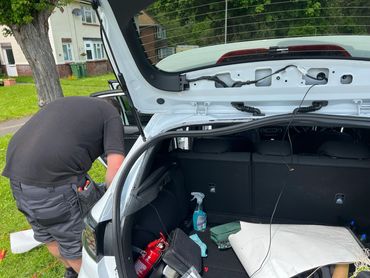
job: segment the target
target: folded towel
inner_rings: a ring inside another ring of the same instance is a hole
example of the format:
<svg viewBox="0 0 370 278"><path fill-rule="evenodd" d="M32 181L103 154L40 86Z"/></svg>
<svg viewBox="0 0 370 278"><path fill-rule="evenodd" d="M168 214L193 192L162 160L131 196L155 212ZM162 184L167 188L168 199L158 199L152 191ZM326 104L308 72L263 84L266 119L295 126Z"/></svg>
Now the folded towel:
<svg viewBox="0 0 370 278"><path fill-rule="evenodd" d="M216 243L219 249L226 249L231 247L230 243L228 239L229 235L234 234L240 231L241 229L240 222L238 221L236 222L232 222L217 226L211 228L210 231L211 235L211 239Z"/></svg>

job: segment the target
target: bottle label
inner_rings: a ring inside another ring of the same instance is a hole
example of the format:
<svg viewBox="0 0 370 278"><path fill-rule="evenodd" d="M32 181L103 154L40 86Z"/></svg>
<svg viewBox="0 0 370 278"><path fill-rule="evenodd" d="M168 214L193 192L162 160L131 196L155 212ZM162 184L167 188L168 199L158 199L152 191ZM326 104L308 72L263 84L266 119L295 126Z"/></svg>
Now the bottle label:
<svg viewBox="0 0 370 278"><path fill-rule="evenodd" d="M197 221L197 226L198 230L205 230L206 228L206 216L198 216Z"/></svg>

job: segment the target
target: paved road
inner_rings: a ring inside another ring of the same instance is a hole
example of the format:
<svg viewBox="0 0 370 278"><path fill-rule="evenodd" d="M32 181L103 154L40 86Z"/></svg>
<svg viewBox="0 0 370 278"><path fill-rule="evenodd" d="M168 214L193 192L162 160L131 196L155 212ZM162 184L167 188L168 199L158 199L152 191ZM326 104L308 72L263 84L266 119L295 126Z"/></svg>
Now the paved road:
<svg viewBox="0 0 370 278"><path fill-rule="evenodd" d="M3 136L7 134L14 133L26 122L32 117L30 115L29 117L25 117L20 119L16 119L2 122L0 122L0 136Z"/></svg>

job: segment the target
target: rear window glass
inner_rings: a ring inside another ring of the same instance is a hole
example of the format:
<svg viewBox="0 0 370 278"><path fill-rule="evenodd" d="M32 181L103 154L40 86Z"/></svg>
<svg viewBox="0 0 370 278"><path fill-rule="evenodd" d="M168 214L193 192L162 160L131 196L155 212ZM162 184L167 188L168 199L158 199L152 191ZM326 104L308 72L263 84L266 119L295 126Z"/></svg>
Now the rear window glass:
<svg viewBox="0 0 370 278"><path fill-rule="evenodd" d="M350 1L336 0L327 1L303 0L278 1L264 0L233 0L213 1L191 0L159 0L152 4L135 17L135 23L145 52L150 62L165 71L176 72L213 65L228 63L266 59L277 57L300 57L305 58L316 57L355 58L370 58L370 2L366 0L354 0Z"/></svg>

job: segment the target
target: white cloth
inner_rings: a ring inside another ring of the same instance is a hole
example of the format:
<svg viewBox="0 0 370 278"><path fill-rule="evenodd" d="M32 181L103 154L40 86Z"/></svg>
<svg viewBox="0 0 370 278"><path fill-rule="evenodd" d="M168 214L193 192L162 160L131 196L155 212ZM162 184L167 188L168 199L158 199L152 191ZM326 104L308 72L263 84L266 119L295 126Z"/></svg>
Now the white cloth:
<svg viewBox="0 0 370 278"><path fill-rule="evenodd" d="M288 225L272 224L272 243L269 255L261 269L252 278L263 278L268 277L285 278L293 276L305 271L329 264L346 263L350 263L362 260L367 257L361 247L350 232L345 227L339 227L312 225ZM269 243L269 224L260 224L241 222L241 231L228 237L234 251L248 274L251 275L259 268L267 252Z"/></svg>
<svg viewBox="0 0 370 278"><path fill-rule="evenodd" d="M42 244L41 242L37 241L33 238L34 233L32 229L31 229L23 231L17 232L15 232L10 234L11 251L15 254L19 253L23 253L28 251Z"/></svg>

